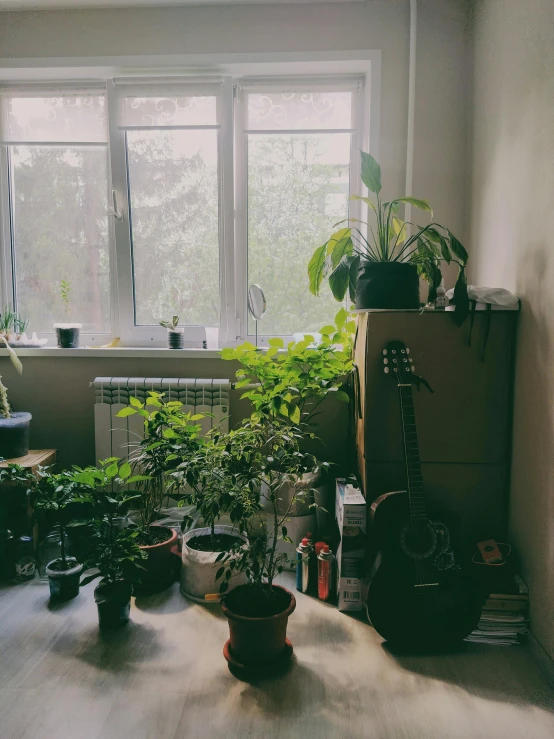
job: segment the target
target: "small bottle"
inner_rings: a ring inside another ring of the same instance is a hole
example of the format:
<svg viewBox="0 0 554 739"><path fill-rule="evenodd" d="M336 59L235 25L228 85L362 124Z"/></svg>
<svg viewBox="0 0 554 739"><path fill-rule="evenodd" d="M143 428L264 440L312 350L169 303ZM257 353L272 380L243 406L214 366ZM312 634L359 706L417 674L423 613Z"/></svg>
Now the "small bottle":
<svg viewBox="0 0 554 739"><path fill-rule="evenodd" d="M21 536L18 542L16 568L16 574L19 580L30 580L34 578L36 570L35 558L33 552L33 539L29 536Z"/></svg>
<svg viewBox="0 0 554 739"><path fill-rule="evenodd" d="M306 538L308 539L308 543L311 549L309 563L309 592L315 595L317 592L317 558L315 550L313 535L311 532L306 532Z"/></svg>
<svg viewBox="0 0 554 739"><path fill-rule="evenodd" d="M307 592L309 585L309 571L310 557L312 549L307 538L303 538L296 551L297 553L296 576L296 587L298 591L305 593Z"/></svg>
<svg viewBox="0 0 554 739"><path fill-rule="evenodd" d="M435 310L440 310L444 311L447 306L449 305L449 301L445 293L446 292L442 283L437 289L437 292L435 302Z"/></svg>
<svg viewBox="0 0 554 739"><path fill-rule="evenodd" d="M335 558L333 554L330 550L328 544L323 544L318 556L318 598L324 601L329 601L333 593L334 576L335 566Z"/></svg>
<svg viewBox="0 0 554 739"><path fill-rule="evenodd" d="M6 530L0 530L0 581L10 579L15 576L15 560L16 554L15 550L16 546L14 536L10 530L4 529Z"/></svg>

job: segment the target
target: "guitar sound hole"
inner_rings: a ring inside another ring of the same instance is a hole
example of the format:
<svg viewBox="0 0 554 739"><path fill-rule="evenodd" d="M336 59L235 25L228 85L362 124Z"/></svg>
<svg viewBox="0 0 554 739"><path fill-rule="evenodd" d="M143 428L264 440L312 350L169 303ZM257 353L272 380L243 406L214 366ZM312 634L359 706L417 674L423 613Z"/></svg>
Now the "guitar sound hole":
<svg viewBox="0 0 554 739"><path fill-rule="evenodd" d="M435 531L427 522L423 523L410 523L402 530L401 541L402 547L405 553L412 558L419 559L427 558L432 555L435 549L437 540Z"/></svg>

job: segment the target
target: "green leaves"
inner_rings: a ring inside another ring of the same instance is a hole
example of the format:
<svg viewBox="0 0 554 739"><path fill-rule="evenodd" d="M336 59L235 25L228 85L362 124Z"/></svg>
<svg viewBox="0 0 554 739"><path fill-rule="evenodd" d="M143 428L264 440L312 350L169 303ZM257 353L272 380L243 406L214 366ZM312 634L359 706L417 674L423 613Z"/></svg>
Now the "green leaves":
<svg viewBox="0 0 554 739"><path fill-rule="evenodd" d="M374 158L368 153L361 151L361 177L362 181L369 191L375 194L379 194L382 188L381 181L381 170L380 166Z"/></svg>
<svg viewBox="0 0 554 739"><path fill-rule="evenodd" d="M324 275L324 271L327 253L327 242L316 249L309 262L308 269L310 292L314 295L318 297L320 288ZM224 354L228 351L225 348L222 352L222 358L225 359L230 358Z"/></svg>
<svg viewBox="0 0 554 739"><path fill-rule="evenodd" d="M430 213L432 218L433 213L432 209L429 203L425 200L407 196L394 199L393 203L402 203L409 204L423 211Z"/></svg>
<svg viewBox="0 0 554 739"><path fill-rule="evenodd" d="M116 414L117 416L122 418L134 415L137 413L137 409L128 406L122 409Z"/></svg>
<svg viewBox="0 0 554 739"><path fill-rule="evenodd" d="M468 256L467 252L463 246L453 234L449 230L450 244L450 249L453 254L459 259L463 267L467 266Z"/></svg>
<svg viewBox="0 0 554 739"><path fill-rule="evenodd" d="M335 299L341 303L344 299L349 285L350 275L350 262L344 258L335 268L329 276L329 285Z"/></svg>

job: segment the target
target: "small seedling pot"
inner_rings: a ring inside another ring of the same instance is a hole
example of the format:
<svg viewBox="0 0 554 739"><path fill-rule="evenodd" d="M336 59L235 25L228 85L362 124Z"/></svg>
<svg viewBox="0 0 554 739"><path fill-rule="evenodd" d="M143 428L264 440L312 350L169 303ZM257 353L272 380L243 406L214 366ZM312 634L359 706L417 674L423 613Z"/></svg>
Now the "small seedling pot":
<svg viewBox="0 0 554 739"><path fill-rule="evenodd" d="M60 570L55 568L56 563L62 562L61 558L50 562L46 567L46 571L49 581L50 595L51 599L58 601L64 601L69 600L75 597L79 594L80 582L80 577L83 570L83 565L79 563L73 558L68 558L67 562L71 562L73 566L69 569L65 570Z"/></svg>
<svg viewBox="0 0 554 739"><path fill-rule="evenodd" d="M184 349L184 333L183 329L175 329L177 330L168 329L167 335L168 341L168 349Z"/></svg>
<svg viewBox="0 0 554 739"><path fill-rule="evenodd" d="M58 323L54 325L57 337L57 344L59 348L79 348L80 344L80 331L83 325L79 323Z"/></svg>
<svg viewBox="0 0 554 739"><path fill-rule="evenodd" d="M107 583L101 581L94 590L94 596L98 611L100 629L113 629L118 628L128 623L130 616L130 603L132 592L132 588L131 584L123 581L114 583Z"/></svg>
<svg viewBox="0 0 554 739"><path fill-rule="evenodd" d="M26 412L13 412L9 418L0 417L0 457L7 459L12 459L22 457L28 453L29 447L31 414Z"/></svg>

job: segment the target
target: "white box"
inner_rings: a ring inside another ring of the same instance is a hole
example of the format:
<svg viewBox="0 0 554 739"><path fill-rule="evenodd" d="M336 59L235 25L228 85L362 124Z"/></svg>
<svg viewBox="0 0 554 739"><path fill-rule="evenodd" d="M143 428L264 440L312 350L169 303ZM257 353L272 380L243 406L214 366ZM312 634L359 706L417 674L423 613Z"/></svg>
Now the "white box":
<svg viewBox="0 0 554 739"><path fill-rule="evenodd" d="M343 611L362 611L362 588L366 559L367 510L366 501L361 492L355 485L341 478L336 479L336 499L335 512L340 535L340 542L337 552L337 582L338 610Z"/></svg>

